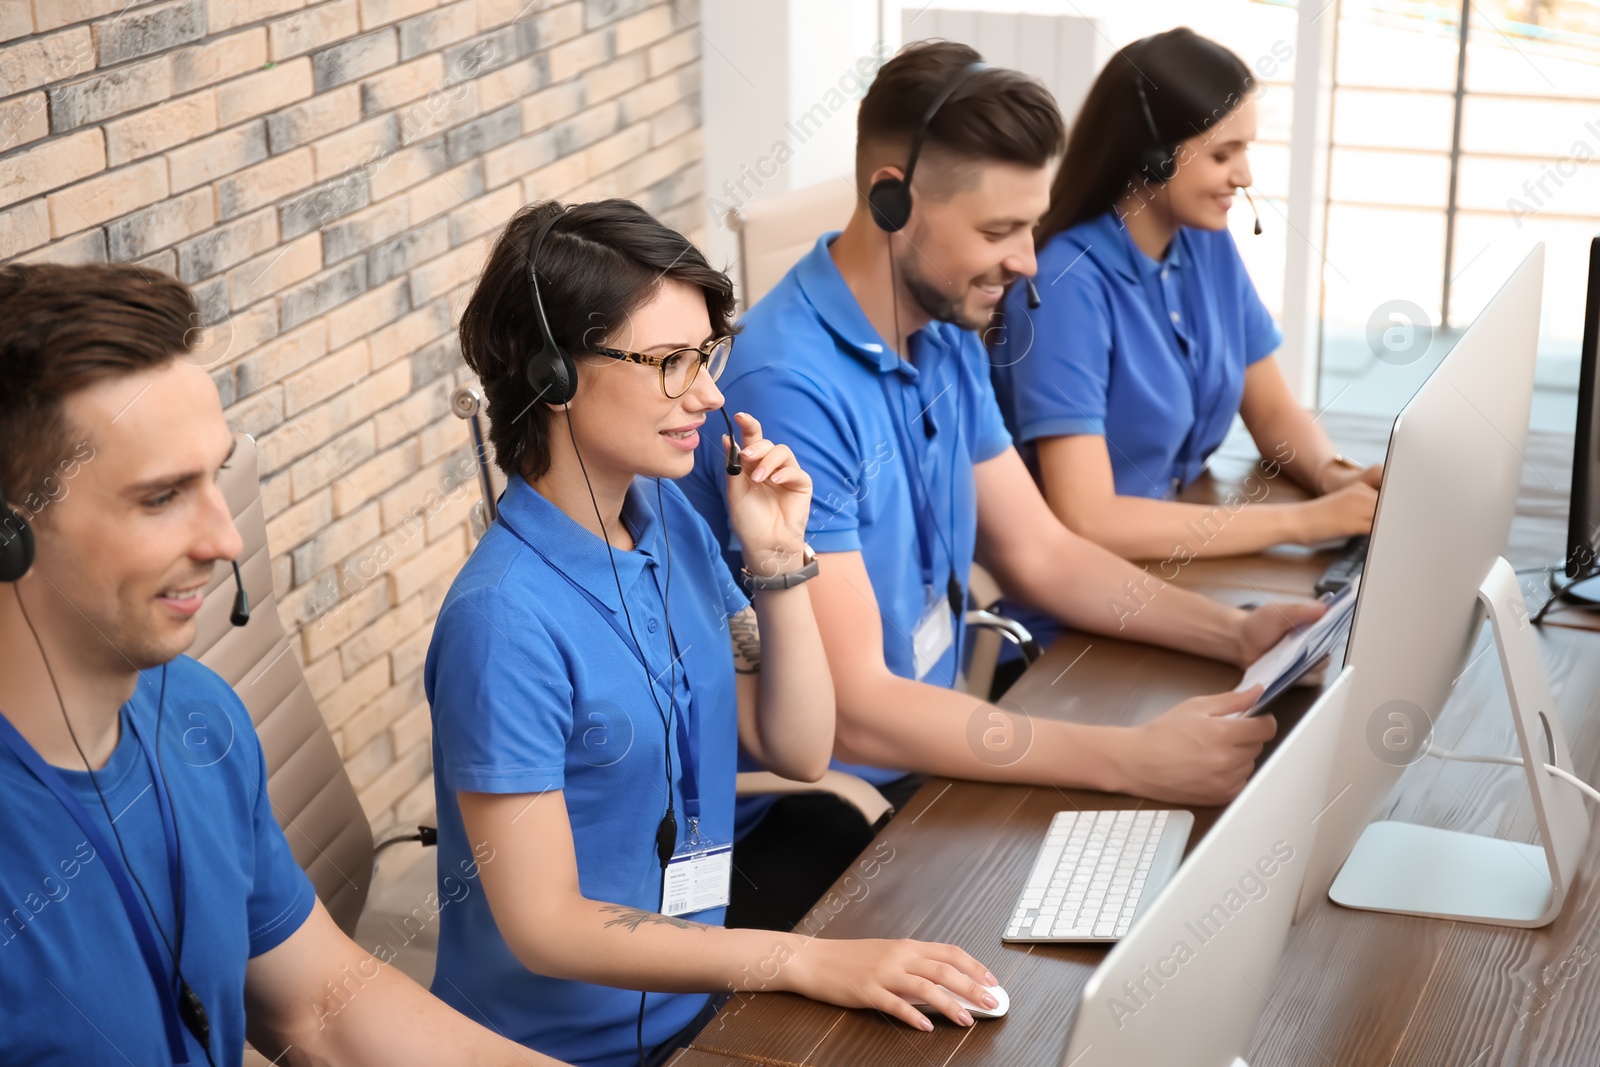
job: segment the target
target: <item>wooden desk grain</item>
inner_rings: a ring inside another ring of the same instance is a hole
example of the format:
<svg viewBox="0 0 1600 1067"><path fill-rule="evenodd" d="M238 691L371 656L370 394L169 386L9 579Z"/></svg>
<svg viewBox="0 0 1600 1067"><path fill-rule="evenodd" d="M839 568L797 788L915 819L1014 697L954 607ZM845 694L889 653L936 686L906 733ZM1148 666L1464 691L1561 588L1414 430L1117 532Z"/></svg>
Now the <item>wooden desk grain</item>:
<svg viewBox="0 0 1600 1067"><path fill-rule="evenodd" d="M681 1051L668 1062L667 1067L749 1067L753 1063L760 1063L764 1061L733 1058L692 1048L688 1048Z"/></svg>
<svg viewBox="0 0 1600 1067"><path fill-rule="evenodd" d="M1009 1016L963 1029L940 1020L927 1035L871 1012L843 1010L785 994L737 995L693 1044L713 1059L681 1061L690 1067L731 1067L746 1062L816 1066L944 1064L1057 1067L1084 983L1107 951L1103 948L1001 944L1000 933L1054 811L1157 806L1136 798L1081 791L933 779L885 828L867 852L879 858L871 880L854 870L834 886L836 909L819 933L826 937L911 937L959 944L989 966L1012 996ZM1530 931L1349 911L1325 901L1292 932L1248 1058L1253 1067L1399 1065L1462 1067L1600 1064L1600 818L1562 916L1545 930ZM1031 717L1136 725L1190 695L1232 688L1240 671L1215 662L1097 635L1067 634L1007 693L1006 705ZM1532 841L1533 820L1520 770L1424 760L1407 769L1381 816ZM1539 644L1579 776L1600 781L1600 638L1582 628L1546 626ZM1522 494L1507 556L1518 568L1548 564L1562 552L1570 442L1534 439L1528 447ZM1516 743L1497 661L1486 629L1435 728L1440 742L1459 751L1511 753ZM1331 555L1290 548L1236 560L1196 560L1176 570L1172 583L1236 602L1306 595ZM1215 461L1218 476L1190 488L1189 499L1217 502L1250 470L1247 456ZM1345 423L1338 430L1349 451L1367 462L1381 457L1388 426ZM1317 695L1304 688L1285 695L1273 708L1283 735ZM1197 842L1215 821L1218 809L1194 809ZM1287 500L1296 490L1286 484L1273 490Z"/></svg>

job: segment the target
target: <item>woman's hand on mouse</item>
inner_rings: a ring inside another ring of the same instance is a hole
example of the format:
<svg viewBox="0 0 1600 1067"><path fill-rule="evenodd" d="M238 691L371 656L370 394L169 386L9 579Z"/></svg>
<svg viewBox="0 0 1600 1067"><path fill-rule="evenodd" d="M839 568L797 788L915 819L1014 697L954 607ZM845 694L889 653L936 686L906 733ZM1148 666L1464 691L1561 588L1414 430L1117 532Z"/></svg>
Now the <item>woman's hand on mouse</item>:
<svg viewBox="0 0 1600 1067"><path fill-rule="evenodd" d="M743 444L738 453L743 463L742 474L728 476L728 502L730 522L742 548L745 568L755 575L769 576L787 573L802 567L804 536L810 509L812 482L788 446L764 439L760 422L746 412L733 415L741 430ZM729 444L724 434L724 448Z"/></svg>
<svg viewBox="0 0 1600 1067"><path fill-rule="evenodd" d="M785 967L788 973L787 989L819 1001L852 1008L872 1008L925 1032L933 1030L933 1023L911 1003L927 1004L963 1027L973 1024L972 1016L954 1000L952 991L973 1003L994 1007L999 1003L985 988L999 984L996 978L971 955L952 945L907 940L838 940L813 938L806 940Z"/></svg>

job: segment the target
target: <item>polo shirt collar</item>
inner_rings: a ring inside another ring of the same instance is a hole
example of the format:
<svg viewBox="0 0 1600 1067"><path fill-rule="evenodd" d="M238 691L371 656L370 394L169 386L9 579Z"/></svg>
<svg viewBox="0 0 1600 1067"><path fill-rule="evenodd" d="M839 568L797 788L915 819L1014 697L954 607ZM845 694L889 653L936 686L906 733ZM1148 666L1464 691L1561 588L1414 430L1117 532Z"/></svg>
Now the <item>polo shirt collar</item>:
<svg viewBox="0 0 1600 1067"><path fill-rule="evenodd" d="M1180 227L1169 247L1166 258L1158 262L1145 255L1135 244L1125 226L1114 210L1110 210L1076 227L1078 239L1094 258L1104 266L1114 270L1130 283L1141 283L1141 267L1144 274L1154 274L1164 267L1180 267L1183 259L1181 252L1184 231Z"/></svg>
<svg viewBox="0 0 1600 1067"><path fill-rule="evenodd" d="M654 491L638 478L631 483L622 510L622 519L635 537L635 551L607 551L607 544L541 495L520 475L510 478L498 505L498 519L521 541L545 559L551 567L616 613L622 610L616 583L619 576L624 588L630 588L645 567L663 557L660 523L651 499ZM617 568L616 577L611 570L613 555Z"/></svg>
<svg viewBox="0 0 1600 1067"><path fill-rule="evenodd" d="M1147 275L1158 276L1165 270L1181 268L1183 258L1181 250L1183 229L1180 229L1174 236L1163 259L1154 260L1134 246L1129 236L1129 244L1133 251L1135 262L1139 264L1141 270Z"/></svg>
<svg viewBox="0 0 1600 1067"><path fill-rule="evenodd" d="M824 234L796 266L796 277L802 291L824 325L840 344L841 349L871 367L884 373L900 369L903 362L871 324L853 293L845 282L830 254L829 247L840 231L832 231Z"/></svg>

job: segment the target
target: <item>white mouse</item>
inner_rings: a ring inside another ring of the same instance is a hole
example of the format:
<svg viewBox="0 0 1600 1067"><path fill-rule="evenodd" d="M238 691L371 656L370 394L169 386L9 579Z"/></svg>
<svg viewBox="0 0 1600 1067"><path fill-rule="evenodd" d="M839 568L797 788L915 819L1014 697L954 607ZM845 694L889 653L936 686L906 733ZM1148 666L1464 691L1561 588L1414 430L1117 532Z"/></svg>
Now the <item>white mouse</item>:
<svg viewBox="0 0 1600 1067"><path fill-rule="evenodd" d="M959 1005L968 1011L974 1019L990 1019L1004 1017L1009 1009L1009 996L1002 986L996 985L985 989L998 1001L997 1007L991 1008L970 1001L945 987L945 991L950 993ZM926 1008L927 1004L920 1002L913 1002L917 1007Z"/></svg>

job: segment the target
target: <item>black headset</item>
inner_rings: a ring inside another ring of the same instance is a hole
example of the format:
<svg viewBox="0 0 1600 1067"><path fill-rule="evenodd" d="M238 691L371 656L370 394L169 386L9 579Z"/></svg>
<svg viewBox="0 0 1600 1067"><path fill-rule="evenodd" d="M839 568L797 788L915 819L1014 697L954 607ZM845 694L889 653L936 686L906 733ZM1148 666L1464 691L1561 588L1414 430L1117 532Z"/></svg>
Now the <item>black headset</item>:
<svg viewBox="0 0 1600 1067"><path fill-rule="evenodd" d="M1145 74L1136 73L1135 86L1140 108L1151 138L1149 143L1140 149L1137 157L1139 173L1152 185L1160 185L1171 179L1177 170L1176 155L1177 147L1162 137L1156 124L1144 86ZM1258 236L1263 232L1259 214L1248 188L1240 186L1254 217L1253 233Z"/></svg>
<svg viewBox="0 0 1600 1067"><path fill-rule="evenodd" d="M976 61L964 67L935 98L925 113L914 135L902 178L884 178L874 183L869 191L868 200L875 223L886 232L895 234L907 224L912 210L911 182L922 145L932 121L940 109L962 85L988 66L984 62Z"/></svg>
<svg viewBox="0 0 1600 1067"><path fill-rule="evenodd" d="M526 370L529 384L540 393L540 399L546 403L567 404L576 395L577 381L576 368L569 353L557 342L549 325L540 291L536 268L540 250L548 232L557 221L565 216L567 209L563 208L542 224L532 243L528 263L528 274L542 346L529 358Z"/></svg>
<svg viewBox="0 0 1600 1067"><path fill-rule="evenodd" d="M1171 179L1176 171L1176 148L1162 137L1156 124L1143 83L1145 76L1141 73L1136 76L1135 86L1140 108L1151 139L1138 153L1138 172L1152 184L1160 185Z"/></svg>
<svg viewBox="0 0 1600 1067"><path fill-rule="evenodd" d="M964 83L988 67L983 61L974 61L963 68L934 99L924 115L914 135L902 178L883 178L873 184L868 194L868 202L874 222L883 231L892 234L902 229L908 223L912 209L911 181L921 148L932 121L940 109ZM1028 308L1037 309L1040 305L1040 296L1032 278L1024 278ZM737 473L732 467L730 458L729 473Z"/></svg>
<svg viewBox="0 0 1600 1067"><path fill-rule="evenodd" d="M19 581L31 567L35 556L35 545L33 533L27 520L9 506L4 495L3 487L0 487L0 583L13 583Z"/></svg>
<svg viewBox="0 0 1600 1067"><path fill-rule="evenodd" d="M528 275L537 324L540 335L540 348L529 357L526 372L529 383L539 394L535 400L553 404L567 404L575 397L577 388L576 368L571 356L556 340L548 321L537 277L537 262L543 242L554 224L566 215L568 208L564 207L541 225L532 242L528 258ZM726 471L730 476L742 473L738 439L731 421L724 406L718 409L726 426L730 443L727 452Z"/></svg>

